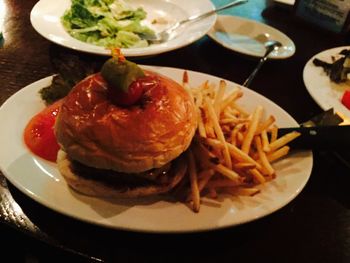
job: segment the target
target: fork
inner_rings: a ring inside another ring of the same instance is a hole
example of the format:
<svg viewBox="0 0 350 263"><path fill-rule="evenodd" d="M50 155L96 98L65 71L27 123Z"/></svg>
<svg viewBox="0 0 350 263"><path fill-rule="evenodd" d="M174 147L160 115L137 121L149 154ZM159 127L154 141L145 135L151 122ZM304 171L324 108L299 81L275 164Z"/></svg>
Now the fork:
<svg viewBox="0 0 350 263"><path fill-rule="evenodd" d="M246 3L249 0L238 0L212 10L205 13L192 16L184 20L177 22L168 28L160 32L152 34L140 34L141 37L146 40L152 43L162 43L170 40L176 37L175 31L181 26L188 23L198 21L202 19L206 18L220 11L236 6Z"/></svg>

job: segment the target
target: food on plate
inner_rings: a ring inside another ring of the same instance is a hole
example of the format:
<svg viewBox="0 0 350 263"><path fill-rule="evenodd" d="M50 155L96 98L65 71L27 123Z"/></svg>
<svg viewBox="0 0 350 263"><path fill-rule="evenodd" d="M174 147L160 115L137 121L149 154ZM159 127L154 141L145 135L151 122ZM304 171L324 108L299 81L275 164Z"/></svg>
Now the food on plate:
<svg viewBox="0 0 350 263"><path fill-rule="evenodd" d="M298 137L300 133L292 132L278 138L278 129L275 123L275 118L271 115L264 119L264 108L258 105L253 112L248 112L238 103L243 94L242 90L238 87L227 94L227 86L225 81L221 81L218 87L212 83L205 82L198 87L188 88L191 92L197 107L198 128L190 148L187 152L189 182L189 186L183 188L188 201L192 201L193 211L199 211L201 197L206 196L215 198L221 193L233 195L253 195L261 191L256 186L273 179L276 175L275 170L271 164L289 153L288 143ZM187 74L184 78L184 85L189 86Z"/></svg>
<svg viewBox="0 0 350 263"><path fill-rule="evenodd" d="M346 82L346 81L350 80L350 50L346 49L344 49L338 54L334 57L332 57L332 61L331 63L315 58L313 61L314 65L322 67L331 80L332 81L336 83Z"/></svg>
<svg viewBox="0 0 350 263"><path fill-rule="evenodd" d="M332 61L331 63L315 58L313 61L314 65L322 67L332 82L339 84L340 83L350 83L350 54L350 49L344 49L336 56L332 57ZM343 105L350 109L350 103L348 97L349 90L346 90L343 95L340 99Z"/></svg>
<svg viewBox="0 0 350 263"><path fill-rule="evenodd" d="M70 186L79 192L90 195L105 197L134 197L167 192L175 186L184 176L186 169L186 163L181 161L181 155L189 147L196 129L196 123L195 106L190 96L181 85L170 79L157 73L140 69L135 63L128 61L121 57L113 57L103 65L101 72L90 76L78 83L64 99L55 124L55 133L61 149L58 154L57 164L60 171ZM142 90L121 101L117 97L122 93L127 94L136 86Z"/></svg>
<svg viewBox="0 0 350 263"><path fill-rule="evenodd" d="M215 198L220 194L241 195L253 195L259 192L259 185L275 178L276 173L272 163L288 154L289 150L288 143L301 134L295 132L279 137L274 116L264 112L264 108L258 105L252 112L246 111L239 101L244 92L238 87L229 90L225 81L220 81L218 86L207 81L196 87L191 87L187 71L183 76L182 85L160 74L140 68L137 64L126 60L119 52L115 52L113 57L105 62L99 73L93 73L76 84L66 97L57 103L61 104L54 126L56 138L60 147L57 158L57 167L70 187L83 194L108 198L127 198L169 193L190 204L196 213L200 210L201 201L204 197ZM52 122L44 127L52 130ZM55 106L49 106L43 113L49 111Z"/></svg>
<svg viewBox="0 0 350 263"><path fill-rule="evenodd" d="M62 53L54 51L53 52L52 58L51 62L53 70L56 72L50 85L41 89L40 89L39 93L42 100L48 105L66 96L73 87L80 81L86 77L100 70L102 64L105 60L92 60L86 56L79 56L75 54L66 53Z"/></svg>
<svg viewBox="0 0 350 263"><path fill-rule="evenodd" d="M154 34L153 30L147 26L143 25L142 21L146 18L146 13L141 7L133 8L128 1L120 0L72 0L71 6L60 19L64 27L71 36L81 41L100 46L109 47L131 48L140 47L147 47L149 44L147 40L142 39L141 35L150 35Z"/></svg>
<svg viewBox="0 0 350 263"><path fill-rule="evenodd" d="M62 102L62 100L59 100L47 107L32 118L26 126L24 133L24 141L28 148L35 154L47 160L54 162L56 161L59 148L54 132L54 126L57 115Z"/></svg>

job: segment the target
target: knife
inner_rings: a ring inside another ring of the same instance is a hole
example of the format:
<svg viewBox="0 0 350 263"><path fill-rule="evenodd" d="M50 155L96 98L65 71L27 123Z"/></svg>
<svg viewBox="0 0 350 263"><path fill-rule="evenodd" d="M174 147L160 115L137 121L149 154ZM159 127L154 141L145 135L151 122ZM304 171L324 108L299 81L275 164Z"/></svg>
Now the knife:
<svg viewBox="0 0 350 263"><path fill-rule="evenodd" d="M295 149L330 150L339 150L350 149L350 125L346 125L342 126L325 126L303 127L281 128L278 129L279 137L293 131L301 132L301 135L292 141L287 144L291 147Z"/></svg>
<svg viewBox="0 0 350 263"><path fill-rule="evenodd" d="M279 134L282 135L286 134L292 131L296 131L301 133L301 135L288 144L289 146L297 149L307 149L330 150L336 150L343 149L347 144L349 147L350 134L349 127L341 126L337 126L342 124L344 120L338 113L335 113L333 108L331 108L315 116L305 122L300 123L300 127L288 128L279 128Z"/></svg>

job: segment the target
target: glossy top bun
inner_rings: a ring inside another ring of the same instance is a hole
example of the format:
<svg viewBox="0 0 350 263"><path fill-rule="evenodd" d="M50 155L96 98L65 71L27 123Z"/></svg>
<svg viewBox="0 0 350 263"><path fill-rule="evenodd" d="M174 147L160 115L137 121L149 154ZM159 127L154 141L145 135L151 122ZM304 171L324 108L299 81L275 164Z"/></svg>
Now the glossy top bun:
<svg viewBox="0 0 350 263"><path fill-rule="evenodd" d="M114 170L119 172L136 173L160 167L174 159L187 149L192 139L196 129L196 111L192 99L182 86L167 77L146 70L145 74L157 80L157 85L151 87L144 92L140 102L132 106L122 107L113 104L108 96L107 84L99 73L88 77L76 85L65 99L58 115L55 127L56 136L60 145L70 158L91 167Z"/></svg>

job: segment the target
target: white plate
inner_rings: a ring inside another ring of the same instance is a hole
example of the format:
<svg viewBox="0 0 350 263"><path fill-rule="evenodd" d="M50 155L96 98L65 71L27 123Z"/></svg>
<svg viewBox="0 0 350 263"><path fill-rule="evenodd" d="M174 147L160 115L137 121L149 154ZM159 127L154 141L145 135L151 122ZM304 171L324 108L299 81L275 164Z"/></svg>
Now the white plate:
<svg viewBox="0 0 350 263"><path fill-rule="evenodd" d="M106 48L86 43L73 38L66 32L61 23L60 19L63 14L70 6L71 0L61 0L57 1L47 0L40 0L32 9L30 17L32 25L36 31L49 40L57 44L73 49L85 52L102 55L110 55L110 51ZM176 21L182 20L190 16L206 12L214 9L214 6L210 0L198 0L194 1L180 0L170 0L166 1L160 0L132 0L132 5L137 7L142 6L148 15L145 23L151 27L157 32L163 29ZM158 54L180 48L190 44L194 42L206 34L214 24L216 19L216 14L189 26L184 29L179 36L167 42L160 44L156 44L143 48L134 48L122 49L123 54L128 57L138 57ZM155 18L161 18L165 18L168 22L168 24L159 25L156 27L150 23Z"/></svg>
<svg viewBox="0 0 350 263"><path fill-rule="evenodd" d="M350 118L350 110L345 107L341 102L342 96L345 90L350 90L350 85L345 83L338 84L331 82L329 76L327 76L322 67L316 67L313 63L314 57L328 62L332 62L332 56L338 55L341 50L346 49L350 49L350 46L343 46L330 49L319 53L312 57L306 64L303 71L303 77L304 83L309 93L315 101L322 109L327 110L333 107L337 111L347 116L347 118Z"/></svg>
<svg viewBox="0 0 350 263"><path fill-rule="evenodd" d="M7 179L21 191L38 202L56 211L83 221L118 229L148 232L191 232L223 228L240 224L260 218L273 212L284 206L298 195L305 185L309 178L313 161L311 152L302 152L292 153L286 158L276 163L277 179L260 186L262 192L252 197L242 197L228 198L217 204L203 202L199 213L195 213L183 203L173 202L155 198L147 198L134 201L116 200L112 202L96 198L84 196L71 191L57 170L56 165L41 159L30 153L24 144L22 137L23 130L31 117L41 110L44 106L38 94L38 90L50 83L52 77L48 77L32 84L22 89L7 100L0 109L0 118L3 129L0 129L0 167ZM251 110L258 104L264 106L267 112L275 116L279 125L285 127L297 125L296 121L283 110L271 101L249 89L242 87L244 94L241 105ZM189 71L190 82L195 86L207 80L217 84L220 79L206 74ZM183 70L163 67L147 67L150 69L166 75L180 82L182 78ZM228 81L230 87L238 85Z"/></svg>
<svg viewBox="0 0 350 263"><path fill-rule="evenodd" d="M295 46L292 40L287 36L285 34L274 28L265 24L252 20L235 16L223 15L219 15L215 24L208 33L209 38L210 37L219 44L226 48L243 54L258 57L263 56L265 52L264 43L267 39L280 41L284 46L277 51L273 51L268 57L272 59L283 59L292 56L295 52Z"/></svg>

